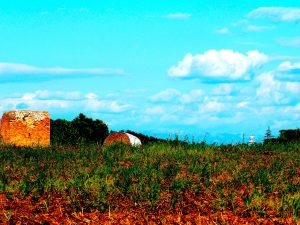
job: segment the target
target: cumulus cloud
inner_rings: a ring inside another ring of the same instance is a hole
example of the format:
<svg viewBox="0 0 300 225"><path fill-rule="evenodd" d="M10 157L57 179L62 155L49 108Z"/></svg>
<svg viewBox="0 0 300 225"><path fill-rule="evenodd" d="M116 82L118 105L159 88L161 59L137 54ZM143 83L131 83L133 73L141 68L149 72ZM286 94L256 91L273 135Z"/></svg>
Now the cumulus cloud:
<svg viewBox="0 0 300 225"><path fill-rule="evenodd" d="M177 19L181 20L183 19L187 19L191 17L191 14L186 13L182 13L178 12L180 13L171 13L164 16L165 18L170 19Z"/></svg>
<svg viewBox="0 0 300 225"><path fill-rule="evenodd" d="M285 89L289 92L295 94L300 94L300 82L287 82L283 85L285 85Z"/></svg>
<svg viewBox="0 0 300 225"><path fill-rule="evenodd" d="M277 103L277 104L284 103L284 95L281 93L280 88L280 82L274 79L274 76L270 73L264 73L257 77L257 81L261 82L260 83L260 86L258 87L256 91L256 95L261 102L269 102L270 104Z"/></svg>
<svg viewBox="0 0 300 225"><path fill-rule="evenodd" d="M249 13L248 16L250 18L266 18L270 19L274 21L285 22L300 22L300 8L292 7L259 7Z"/></svg>
<svg viewBox="0 0 300 225"><path fill-rule="evenodd" d="M228 82L215 85L200 85L204 89L185 91L178 89L168 89L155 94L143 114L148 118L148 123L156 121L163 126L172 123L173 126L187 126L204 130L214 129L224 123L232 128L222 127L225 129L236 129L232 124L239 123L239 129L246 132L251 128L257 131L263 126L262 133L264 133L267 126L275 124L275 121L286 121L288 117L292 121L288 123L291 127L299 124L300 112L296 106L300 100L300 82L291 79L287 80L279 79L278 73L286 73L295 72L300 66L297 62L286 61L271 70L258 74L249 82L233 83ZM165 120L166 116L172 117L172 120ZM261 61L251 60L256 64ZM247 57L249 55L245 54L243 56ZM257 121L257 123L253 124L253 121ZM191 59L194 60L194 55Z"/></svg>
<svg viewBox="0 0 300 225"><path fill-rule="evenodd" d="M168 71L169 76L176 78L197 78L207 82L214 81L233 81L250 80L255 70L259 68L265 64L268 60L268 56L255 50L253 51L249 51L245 54L244 54L230 50L209 50L202 54L193 55L189 53L185 55L185 56L176 66L172 66Z"/></svg>
<svg viewBox="0 0 300 225"><path fill-rule="evenodd" d="M285 61L281 63L278 68L279 68L280 71L295 71L300 73L300 62L294 63L293 63L289 61Z"/></svg>
<svg viewBox="0 0 300 225"><path fill-rule="evenodd" d="M12 63L0 62L0 82L15 82L34 81L47 80L67 78L86 77L96 76L111 75L120 75L124 74L124 71L120 69L110 68L75 68L53 67L40 67L24 64Z"/></svg>
<svg viewBox="0 0 300 225"><path fill-rule="evenodd" d="M118 113L126 111L130 108L129 104L120 103L116 100L99 99L96 94L90 93L83 95L78 92L53 92L46 90L37 90L39 91L25 93L19 96L12 98L2 98L0 101L0 105L2 106L1 111L16 109L32 109L54 111L65 111L72 112L82 110L85 112L93 112L114 113Z"/></svg>
<svg viewBox="0 0 300 225"><path fill-rule="evenodd" d="M300 64L299 62L293 63L289 61L283 61L278 67L276 71L274 71L274 73L277 79L288 81L296 81L300 82Z"/></svg>
<svg viewBox="0 0 300 225"><path fill-rule="evenodd" d="M256 96L259 104L264 104L270 105L275 104L291 104L300 100L299 93L300 95L300 82L296 82L282 81L276 79L274 73L277 71L270 71L272 72L267 72L260 75L256 78L256 81L258 81L259 85L257 89L256 90Z"/></svg>

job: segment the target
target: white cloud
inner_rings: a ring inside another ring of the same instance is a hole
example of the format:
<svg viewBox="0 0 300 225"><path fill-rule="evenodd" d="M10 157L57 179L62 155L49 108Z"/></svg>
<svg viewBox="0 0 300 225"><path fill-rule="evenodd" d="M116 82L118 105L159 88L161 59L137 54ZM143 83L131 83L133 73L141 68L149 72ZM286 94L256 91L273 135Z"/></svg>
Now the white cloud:
<svg viewBox="0 0 300 225"><path fill-rule="evenodd" d="M299 22L300 20L300 8L292 7L260 7L250 12L248 15L249 18L267 18L275 21L286 22Z"/></svg>
<svg viewBox="0 0 300 225"><path fill-rule="evenodd" d="M87 77L93 76L114 75L123 75L124 73L123 69L111 68L75 68L53 67L40 67L24 64L12 63L0 62L0 81L5 82L12 82L33 81L46 80L66 78Z"/></svg>
<svg viewBox="0 0 300 225"><path fill-rule="evenodd" d="M168 71L169 76L176 78L198 78L204 81L231 81L246 80L250 80L252 75L256 69L260 68L263 65L268 61L268 56L255 50L254 51L250 51L244 54L230 50L210 50L202 54L196 54L194 57L191 53L186 54L183 60L179 61L177 65L171 67Z"/></svg>
<svg viewBox="0 0 300 225"><path fill-rule="evenodd" d="M256 96L259 104L288 104L299 100L300 87L300 83L298 82L290 82L282 81L275 79L274 73L276 73L276 71L272 71L270 72L264 73L258 76L256 80L259 84L259 86L256 91Z"/></svg>
<svg viewBox="0 0 300 225"><path fill-rule="evenodd" d="M296 37L292 38L282 38L278 40L278 43L284 46L296 47L300 47L300 37Z"/></svg>
<svg viewBox="0 0 300 225"><path fill-rule="evenodd" d="M94 93L91 92L87 94L84 96L88 99L96 99L97 97L98 96Z"/></svg>
<svg viewBox="0 0 300 225"><path fill-rule="evenodd" d="M170 101L177 97L181 95L181 94L178 90L174 89L167 89L165 90L160 92L150 97L151 100L156 101L163 101L165 102Z"/></svg>
<svg viewBox="0 0 300 225"><path fill-rule="evenodd" d="M286 82L285 85L285 89L289 92L295 94L300 94L300 82Z"/></svg>
<svg viewBox="0 0 300 225"><path fill-rule="evenodd" d="M76 91L64 93L65 92L58 91L60 92L56 92L59 97L62 98L69 100L76 100L81 98L81 96L80 92ZM64 96L64 97L61 96L65 95Z"/></svg>
<svg viewBox="0 0 300 225"><path fill-rule="evenodd" d="M205 103L200 106L199 109L200 113L210 113L223 111L225 108L225 104L220 102L212 101Z"/></svg>
<svg viewBox="0 0 300 225"><path fill-rule="evenodd" d="M216 33L221 34L226 34L230 33L230 30L226 27L222 28L218 29L217 28Z"/></svg>
<svg viewBox="0 0 300 225"><path fill-rule="evenodd" d="M249 104L249 102L247 101L241 101L243 102L239 102L237 105L237 108L244 108L248 106Z"/></svg>
<svg viewBox="0 0 300 225"><path fill-rule="evenodd" d="M179 91L175 89L167 89L151 96L150 99L154 102L179 102L184 104L188 104L189 103L203 101L204 95L204 91L200 89L192 90L187 93L184 93L184 94Z"/></svg>
<svg viewBox="0 0 300 225"><path fill-rule="evenodd" d="M23 64L10 63L0 62L0 74L26 74L30 73L31 74L90 74L94 75L111 74L122 74L123 70L119 69L107 68L69 68L57 67L47 68L39 67Z"/></svg>
<svg viewBox="0 0 300 225"><path fill-rule="evenodd" d="M161 115L165 113L165 108L164 108L161 106L153 106L155 107L150 107L145 110L145 113L151 115Z"/></svg>
<svg viewBox="0 0 300 225"><path fill-rule="evenodd" d="M244 19L237 21L231 24L232 26L236 27L248 24L250 22L248 20Z"/></svg>
<svg viewBox="0 0 300 225"><path fill-rule="evenodd" d="M245 30L251 32L257 32L267 30L273 29L273 27L267 26L261 26L249 25L245 27Z"/></svg>
<svg viewBox="0 0 300 225"><path fill-rule="evenodd" d="M300 82L300 64L299 62L295 63L293 63L289 61L285 61L280 64L277 69L274 73L277 79L284 81L299 82Z"/></svg>
<svg viewBox="0 0 300 225"><path fill-rule="evenodd" d="M90 112L97 112L101 111L107 113L120 113L125 111L129 109L131 105L127 104L120 104L116 101L102 100L90 99L92 100L83 101L82 103L84 107L84 110Z"/></svg>
<svg viewBox="0 0 300 225"><path fill-rule="evenodd" d="M298 63L293 63L289 61L285 61L281 63L278 68L281 71L289 71L295 69L300 69L300 62Z"/></svg>
<svg viewBox="0 0 300 225"><path fill-rule="evenodd" d="M212 90L213 94L218 95L230 95L233 91L233 85L231 84L221 84Z"/></svg>
<svg viewBox="0 0 300 225"><path fill-rule="evenodd" d="M122 104L115 100L97 99L97 96L95 94L91 93L86 94L84 99L83 95L78 92L51 92L47 90L40 90L30 93L25 93L20 96L13 98L3 98L0 100L1 110L6 111L16 109L26 109L47 110L51 112L54 111L59 111L63 110L69 112L79 111L90 112L118 113L126 111L130 108L130 104ZM92 96L93 98L88 98Z"/></svg>
<svg viewBox="0 0 300 225"><path fill-rule="evenodd" d="M259 87L256 91L256 95L260 101L265 101L271 103L271 104L275 102L276 103L282 103L284 96L280 91L280 82L274 79L273 75L270 73L264 73L257 77L257 81L261 82Z"/></svg>
<svg viewBox="0 0 300 225"><path fill-rule="evenodd" d="M188 104L190 103L203 101L204 95L204 91L202 90L192 90L188 93L187 94L183 94L179 97L179 101L184 104Z"/></svg>
<svg viewBox="0 0 300 225"><path fill-rule="evenodd" d="M55 100L80 100L81 98L81 96L80 92L75 91L73 92L52 91L46 90L36 90L38 91L23 94L22 98L25 100L30 100L34 99L41 100L50 100L48 99Z"/></svg>
<svg viewBox="0 0 300 225"><path fill-rule="evenodd" d="M184 19L187 19L191 17L191 14L186 13L182 13L178 12L180 13L171 13L164 16L165 18L170 19L182 19L180 20Z"/></svg>

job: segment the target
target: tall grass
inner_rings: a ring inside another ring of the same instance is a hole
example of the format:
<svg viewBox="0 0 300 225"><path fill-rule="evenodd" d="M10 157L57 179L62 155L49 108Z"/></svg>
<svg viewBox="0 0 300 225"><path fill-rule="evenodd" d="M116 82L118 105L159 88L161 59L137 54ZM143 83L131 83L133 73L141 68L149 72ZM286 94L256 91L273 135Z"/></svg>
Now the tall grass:
<svg viewBox="0 0 300 225"><path fill-rule="evenodd" d="M174 142L149 144L140 148L119 144L108 147L90 146L83 146L76 148L55 146L47 148L18 148L11 146L0 146L0 192L6 193L9 202L18 199L30 198L32 202L37 202L41 199L47 200L45 206L53 204L55 196L63 199L67 207L73 210L92 211L96 209L100 211L117 210L121 207L133 208L142 207L148 210L177 211L183 210L185 206L200 208L204 206L211 212L228 210L237 215L246 216L256 215L263 217L270 215L281 217L286 216L292 216L297 220L300 215L300 145L295 143L283 145L277 144L255 145L251 146L243 145L208 145L204 143L195 143Z"/></svg>

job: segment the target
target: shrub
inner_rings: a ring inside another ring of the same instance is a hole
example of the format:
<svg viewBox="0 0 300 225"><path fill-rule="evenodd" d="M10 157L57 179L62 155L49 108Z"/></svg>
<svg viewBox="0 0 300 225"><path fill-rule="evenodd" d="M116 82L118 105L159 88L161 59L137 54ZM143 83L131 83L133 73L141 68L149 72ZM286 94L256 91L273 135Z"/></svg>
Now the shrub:
<svg viewBox="0 0 300 225"><path fill-rule="evenodd" d="M58 145L72 145L72 146L80 144L102 144L104 140L108 135L108 126L102 121L98 119L94 120L85 116L86 115L82 114L82 113L71 121L68 121L63 119L51 120L51 143Z"/></svg>
<svg viewBox="0 0 300 225"><path fill-rule="evenodd" d="M292 142L299 141L300 139L300 129L290 129L286 130L280 130L280 134L279 138L278 138L281 143Z"/></svg>

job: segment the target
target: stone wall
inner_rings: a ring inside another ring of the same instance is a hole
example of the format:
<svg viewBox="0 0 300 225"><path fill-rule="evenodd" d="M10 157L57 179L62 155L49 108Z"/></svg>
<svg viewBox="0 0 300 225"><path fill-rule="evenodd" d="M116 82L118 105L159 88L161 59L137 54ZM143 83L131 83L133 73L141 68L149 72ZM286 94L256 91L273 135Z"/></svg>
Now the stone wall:
<svg viewBox="0 0 300 225"><path fill-rule="evenodd" d="M20 110L15 110L13 111L5 112L2 117L0 127L0 133L3 144L10 144L18 146L43 146L45 147L50 145L50 117L48 112L44 111Z"/></svg>

